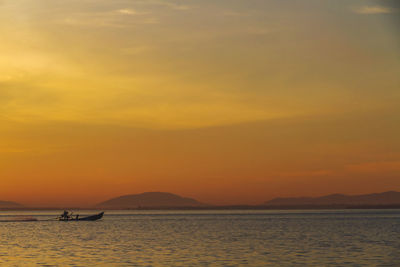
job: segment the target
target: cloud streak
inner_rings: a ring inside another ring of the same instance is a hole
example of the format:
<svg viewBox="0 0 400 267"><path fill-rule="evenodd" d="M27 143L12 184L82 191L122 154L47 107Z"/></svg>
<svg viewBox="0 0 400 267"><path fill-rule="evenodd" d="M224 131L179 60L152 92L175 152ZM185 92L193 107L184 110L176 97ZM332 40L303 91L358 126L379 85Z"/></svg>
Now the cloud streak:
<svg viewBox="0 0 400 267"><path fill-rule="evenodd" d="M106 27L110 27L121 28L130 27L134 25L141 24L153 24L158 23L158 19L151 16L150 12L139 12L133 9L124 8L118 10L103 12L87 12L71 14L64 19L60 21L62 25L63 24L74 26L83 26Z"/></svg>
<svg viewBox="0 0 400 267"><path fill-rule="evenodd" d="M355 13L368 15L375 14L387 14L394 13L395 11L395 9L387 7L381 6L362 6L364 7L357 8L355 11Z"/></svg>
<svg viewBox="0 0 400 267"><path fill-rule="evenodd" d="M121 9L117 10L118 13L128 15L134 15L139 14L138 12L132 9Z"/></svg>

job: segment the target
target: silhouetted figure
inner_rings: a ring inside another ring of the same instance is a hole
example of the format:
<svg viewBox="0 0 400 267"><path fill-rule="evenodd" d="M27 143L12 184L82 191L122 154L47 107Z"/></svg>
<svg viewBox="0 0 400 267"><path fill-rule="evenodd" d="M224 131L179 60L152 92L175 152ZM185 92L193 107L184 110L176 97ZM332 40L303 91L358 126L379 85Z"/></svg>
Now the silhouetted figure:
<svg viewBox="0 0 400 267"><path fill-rule="evenodd" d="M61 218L66 219L68 219L69 215L68 216L68 211L64 210L63 215L62 213Z"/></svg>

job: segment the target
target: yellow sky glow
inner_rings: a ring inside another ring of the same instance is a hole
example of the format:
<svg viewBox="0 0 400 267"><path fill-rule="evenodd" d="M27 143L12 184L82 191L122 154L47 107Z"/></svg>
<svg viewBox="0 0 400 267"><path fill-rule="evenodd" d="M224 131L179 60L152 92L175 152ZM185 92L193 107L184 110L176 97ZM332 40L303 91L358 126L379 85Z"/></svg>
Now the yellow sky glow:
<svg viewBox="0 0 400 267"><path fill-rule="evenodd" d="M392 1L356 0L337 2L327 1L245 1L155 0L77 1L23 0L19 1L3 0L0 4L0 180L0 199L17 201L31 205L89 205L113 196L146 191L167 191L197 198L204 202L221 204L260 203L276 196L317 195L328 193L363 193L387 190L399 190L400 132L400 40L397 27L399 10Z"/></svg>

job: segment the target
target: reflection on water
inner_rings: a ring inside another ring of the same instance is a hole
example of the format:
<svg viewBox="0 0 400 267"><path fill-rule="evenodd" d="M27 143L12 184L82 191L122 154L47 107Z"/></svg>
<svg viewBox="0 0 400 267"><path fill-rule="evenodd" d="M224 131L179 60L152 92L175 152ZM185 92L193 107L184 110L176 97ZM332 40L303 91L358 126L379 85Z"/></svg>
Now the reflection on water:
<svg viewBox="0 0 400 267"><path fill-rule="evenodd" d="M77 266L108 265L196 266L201 265L227 266L248 265L255 266L276 265L284 266L365 264L372 265L400 265L400 210L347 210L345 211L108 211L102 221L90 222L65 222L51 221L60 211L0 212L0 265L73 265ZM30 222L10 221L16 218L33 218L25 216L32 216L39 220ZM93 211L81 211L81 214L97 213Z"/></svg>

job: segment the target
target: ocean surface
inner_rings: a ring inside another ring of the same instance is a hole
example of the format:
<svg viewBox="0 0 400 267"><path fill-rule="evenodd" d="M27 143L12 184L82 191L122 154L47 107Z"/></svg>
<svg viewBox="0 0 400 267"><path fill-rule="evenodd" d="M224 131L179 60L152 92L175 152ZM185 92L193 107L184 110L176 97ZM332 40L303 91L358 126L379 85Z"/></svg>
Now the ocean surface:
<svg viewBox="0 0 400 267"><path fill-rule="evenodd" d="M62 211L0 211L0 266L63 266L67 265L78 266L266 266L400 266L400 210L355 210L303 211L250 211L228 210L226 211L106 211L104 218L100 221L90 222L66 222L50 221ZM91 214L99 211L79 211L80 214ZM33 217L40 221L23 221Z"/></svg>

